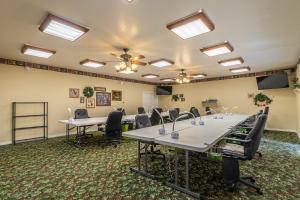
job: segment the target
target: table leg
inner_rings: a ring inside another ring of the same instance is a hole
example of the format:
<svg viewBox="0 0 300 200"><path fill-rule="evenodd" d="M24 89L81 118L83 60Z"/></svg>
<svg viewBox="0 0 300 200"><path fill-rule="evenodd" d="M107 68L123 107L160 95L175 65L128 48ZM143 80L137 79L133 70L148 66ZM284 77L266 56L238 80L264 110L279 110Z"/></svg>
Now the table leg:
<svg viewBox="0 0 300 200"><path fill-rule="evenodd" d="M145 147L145 152L144 156L145 155L144 159L144 163L145 167L144 165L144 170L147 174L148 168L148 146L149 146L146 142Z"/></svg>
<svg viewBox="0 0 300 200"><path fill-rule="evenodd" d="M189 151L187 150L185 150L185 177L186 185L186 189L189 190Z"/></svg>
<svg viewBox="0 0 300 200"><path fill-rule="evenodd" d="M178 185L178 154L176 149L175 152L175 185Z"/></svg>
<svg viewBox="0 0 300 200"><path fill-rule="evenodd" d="M138 148L137 152L138 160L138 170L142 169L141 168L141 161L140 148L140 141L138 141Z"/></svg>

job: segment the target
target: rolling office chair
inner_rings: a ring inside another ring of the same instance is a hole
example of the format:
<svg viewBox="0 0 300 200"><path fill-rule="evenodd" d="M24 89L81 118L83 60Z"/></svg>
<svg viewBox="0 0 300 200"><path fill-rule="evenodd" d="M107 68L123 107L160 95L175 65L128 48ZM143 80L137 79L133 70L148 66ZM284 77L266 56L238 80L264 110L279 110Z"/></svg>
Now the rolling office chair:
<svg viewBox="0 0 300 200"><path fill-rule="evenodd" d="M200 117L200 114L197 108L193 107L191 107L190 112L191 113L196 117Z"/></svg>
<svg viewBox="0 0 300 200"><path fill-rule="evenodd" d="M224 160L223 161L223 171L225 183L229 186L230 191L234 191L236 188L239 182L245 185L255 189L258 194L263 194L260 187L255 184L255 180L249 176L241 177L240 175L239 160L245 161L246 160L252 160L256 153L259 147L261 139L265 126L267 117L263 114L258 117L255 123L255 125L244 139L230 138L226 137L227 144L220 149L223 155ZM235 143L233 144L229 142Z"/></svg>
<svg viewBox="0 0 300 200"><path fill-rule="evenodd" d="M169 110L169 116L171 121L174 122L176 119L177 118L179 117L179 114L177 110L175 109L171 110Z"/></svg>
<svg viewBox="0 0 300 200"><path fill-rule="evenodd" d="M263 114L268 115L269 111L269 107L267 105L264 109Z"/></svg>
<svg viewBox="0 0 300 200"><path fill-rule="evenodd" d="M174 111L175 109L178 113L179 115L180 111L180 108L174 108Z"/></svg>
<svg viewBox="0 0 300 200"><path fill-rule="evenodd" d="M122 112L118 111L114 111L110 113L109 114L104 129L100 127L99 126L99 131L105 132L104 133L105 139L103 140L98 141L99 146L101 144L107 145L112 144L116 147L117 145L121 143L121 131L122 133L121 124L122 116L123 116Z"/></svg>
<svg viewBox="0 0 300 200"><path fill-rule="evenodd" d="M145 107L138 107L138 114L145 114L146 112L144 108Z"/></svg>
<svg viewBox="0 0 300 200"><path fill-rule="evenodd" d="M89 118L88 112L87 109L76 109L74 112L74 119L85 119ZM82 134L79 136L86 138L88 136L93 136L93 134L86 134L86 130L92 126L81 126L83 127L79 127L79 132ZM83 128L82 132L81 129L81 128Z"/></svg>
<svg viewBox="0 0 300 200"><path fill-rule="evenodd" d="M150 119L152 126L157 125L161 123L161 119L158 113L157 113L153 108L152 113L150 117ZM162 111L162 109L161 108L157 108L155 109L159 111L160 114Z"/></svg>
<svg viewBox="0 0 300 200"><path fill-rule="evenodd" d="M123 108L117 108L117 111L123 112L122 113L124 117L126 114L125 109Z"/></svg>
<svg viewBox="0 0 300 200"><path fill-rule="evenodd" d="M136 128L137 129L139 129L149 127L152 125L150 120L147 114L140 114L135 116ZM146 143L150 145L150 151L147 151L147 155L154 156L162 156L162 157L165 161L165 155L160 152L162 151L158 150L155 150L155 148L157 145L156 143L152 142L144 142L142 143ZM139 156L145 155L145 153L140 153Z"/></svg>

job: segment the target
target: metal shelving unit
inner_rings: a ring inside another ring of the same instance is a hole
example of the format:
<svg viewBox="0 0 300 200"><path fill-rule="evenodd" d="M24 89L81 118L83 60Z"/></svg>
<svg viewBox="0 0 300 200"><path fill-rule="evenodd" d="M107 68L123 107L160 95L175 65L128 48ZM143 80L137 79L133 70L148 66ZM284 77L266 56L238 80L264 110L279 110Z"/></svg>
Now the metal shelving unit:
<svg viewBox="0 0 300 200"><path fill-rule="evenodd" d="M25 142L27 141L38 140L43 139L44 140L48 139L48 102L13 102L12 105L12 144L14 145L17 143ZM17 105L23 105L26 104L33 104L42 105L43 107L43 113L41 114L18 115L16 115L17 111ZM29 139L16 140L16 132L20 130L27 130L30 129L43 129L43 137L27 138ZM24 127L18 127L17 129L17 118L32 118L30 117L41 118L42 118L43 122L43 125L34 126Z"/></svg>

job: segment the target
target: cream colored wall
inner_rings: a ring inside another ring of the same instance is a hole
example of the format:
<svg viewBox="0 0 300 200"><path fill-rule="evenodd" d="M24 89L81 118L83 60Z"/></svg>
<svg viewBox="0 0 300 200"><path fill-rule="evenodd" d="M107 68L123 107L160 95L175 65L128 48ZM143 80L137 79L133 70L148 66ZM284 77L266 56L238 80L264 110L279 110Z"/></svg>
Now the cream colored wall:
<svg viewBox="0 0 300 200"><path fill-rule="evenodd" d="M238 109L234 111L237 112L247 114L255 114L259 109L258 107L254 106L252 98L248 98L248 93L258 93L256 81L255 77L250 77L248 78L243 78L206 82L189 84L177 85L173 87L173 94L184 94L185 102L177 102L171 101L171 96L165 96L159 97L159 105L164 106L166 105L170 108L178 107L184 110L188 110L192 106L196 106L204 114L204 109L201 104L201 102L209 98L218 99L220 105L222 106L231 108L238 105ZM268 90L262 91L274 100L270 107L270 113L268 121L268 128L291 130L297 130L297 121L296 98L292 88L287 89L280 89Z"/></svg>
<svg viewBox="0 0 300 200"><path fill-rule="evenodd" d="M97 107L93 109L88 109L90 116L104 116L108 113L113 110L113 107L124 107L127 113L132 114L137 112L137 107L143 105L143 91L154 91L154 86L150 85L125 82L122 86L120 81L96 78L48 71L34 69L26 70L21 67L6 65L0 65L0 108L1 112L0 117L0 144L6 143L11 141L11 104L15 101L45 101L49 102L49 136L53 136L65 132L64 125L58 123L58 120L68 118L67 108L70 107L74 110L76 108L85 108L85 104L80 104L79 98L69 98L69 88L79 88L82 96L82 91L85 86L95 86L106 87L107 91L116 90L123 90L123 102L112 101L112 107ZM41 131L34 130L18 132L19 138L23 138L27 137L40 135ZM38 113L42 110L36 106L34 108L30 107L24 108L23 113L27 111L30 112ZM34 124L34 119L23 119L19 121L20 125L27 125Z"/></svg>

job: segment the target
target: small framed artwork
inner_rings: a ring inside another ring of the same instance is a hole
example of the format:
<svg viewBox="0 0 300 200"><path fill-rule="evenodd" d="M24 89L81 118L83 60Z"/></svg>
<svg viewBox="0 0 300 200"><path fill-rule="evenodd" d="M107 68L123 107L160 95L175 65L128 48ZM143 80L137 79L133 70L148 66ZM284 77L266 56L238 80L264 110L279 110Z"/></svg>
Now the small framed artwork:
<svg viewBox="0 0 300 200"><path fill-rule="evenodd" d="M182 98L185 96L183 94L179 94L179 97Z"/></svg>
<svg viewBox="0 0 300 200"><path fill-rule="evenodd" d="M94 91L105 92L106 92L106 88L104 87L94 87Z"/></svg>
<svg viewBox="0 0 300 200"><path fill-rule="evenodd" d="M93 98L87 98L86 101L86 108L95 108L95 99Z"/></svg>
<svg viewBox="0 0 300 200"><path fill-rule="evenodd" d="M111 93L105 92L97 92L96 95L96 106L111 106Z"/></svg>
<svg viewBox="0 0 300 200"><path fill-rule="evenodd" d="M122 101L122 91L112 90L112 101Z"/></svg>
<svg viewBox="0 0 300 200"><path fill-rule="evenodd" d="M85 97L80 97L80 103L83 104L84 102Z"/></svg>
<svg viewBox="0 0 300 200"><path fill-rule="evenodd" d="M80 90L77 88L69 88L69 98L79 98L80 94Z"/></svg>
<svg viewBox="0 0 300 200"><path fill-rule="evenodd" d="M185 98L181 98L181 101L184 102L185 100Z"/></svg>

